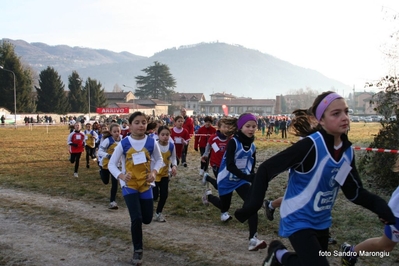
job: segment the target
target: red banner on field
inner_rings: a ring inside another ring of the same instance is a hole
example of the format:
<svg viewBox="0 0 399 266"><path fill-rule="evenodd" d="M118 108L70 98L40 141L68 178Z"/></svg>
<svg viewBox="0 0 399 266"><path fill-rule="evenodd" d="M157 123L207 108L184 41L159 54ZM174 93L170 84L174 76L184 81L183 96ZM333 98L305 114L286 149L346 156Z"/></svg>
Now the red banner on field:
<svg viewBox="0 0 399 266"><path fill-rule="evenodd" d="M129 113L129 108L127 107L123 107L125 108L96 108L96 113L101 114L116 114Z"/></svg>

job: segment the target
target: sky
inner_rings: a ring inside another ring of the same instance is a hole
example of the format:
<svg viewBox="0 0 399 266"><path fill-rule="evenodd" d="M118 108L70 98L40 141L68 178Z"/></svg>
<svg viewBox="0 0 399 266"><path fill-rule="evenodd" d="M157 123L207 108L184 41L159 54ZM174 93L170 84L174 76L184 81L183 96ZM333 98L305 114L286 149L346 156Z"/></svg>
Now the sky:
<svg viewBox="0 0 399 266"><path fill-rule="evenodd" d="M166 49L205 42L220 42L239 45L265 53L299 66L319 71L326 76L340 81L359 91L363 91L365 82L374 81L387 74L390 68L384 53L386 44L393 41L390 37L392 33L399 30L399 15L395 21L394 16L399 14L399 0L337 0L333 1L303 0L272 1L266 0L246 1L228 0L203 0L199 1L183 0L65 0L0 0L0 37L30 42L41 42L50 45L65 45L110 50L116 52L126 51L138 55L149 56ZM349 92L338 92L347 95Z"/></svg>

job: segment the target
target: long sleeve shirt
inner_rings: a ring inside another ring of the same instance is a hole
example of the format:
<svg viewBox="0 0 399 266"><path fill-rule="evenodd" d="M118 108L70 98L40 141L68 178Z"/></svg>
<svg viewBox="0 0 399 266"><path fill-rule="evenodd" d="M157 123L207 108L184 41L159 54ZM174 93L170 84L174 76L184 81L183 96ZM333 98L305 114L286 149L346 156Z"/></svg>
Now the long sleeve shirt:
<svg viewBox="0 0 399 266"><path fill-rule="evenodd" d="M236 211L236 218L243 222L260 209L263 201L270 181L279 174L289 169L292 171L307 172L315 166L316 150L314 146L314 142L309 138L304 138L281 152L275 155L261 164L258 169L251 190L251 197L244 203L243 208ZM340 187L347 199L354 203L362 206L377 214L381 218L390 223L394 223L395 219L385 200L378 196L366 190L363 185L356 168L355 158L354 155L351 164L351 169L344 182ZM321 130L320 132L322 135L326 146L330 154L334 157L334 137ZM346 149L352 148L352 144L348 139L346 134L341 135L342 143L342 148L339 156L340 158Z"/></svg>

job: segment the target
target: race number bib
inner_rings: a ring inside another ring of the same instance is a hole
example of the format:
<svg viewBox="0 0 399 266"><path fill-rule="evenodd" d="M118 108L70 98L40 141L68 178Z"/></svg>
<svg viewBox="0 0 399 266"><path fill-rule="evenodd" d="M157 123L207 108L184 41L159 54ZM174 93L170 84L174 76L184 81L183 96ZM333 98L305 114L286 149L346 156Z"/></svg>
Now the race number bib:
<svg viewBox="0 0 399 266"><path fill-rule="evenodd" d="M142 152L139 152L132 154L132 160L134 165L136 165L144 163L148 162L147 161L147 159L145 155L145 152L141 151Z"/></svg>

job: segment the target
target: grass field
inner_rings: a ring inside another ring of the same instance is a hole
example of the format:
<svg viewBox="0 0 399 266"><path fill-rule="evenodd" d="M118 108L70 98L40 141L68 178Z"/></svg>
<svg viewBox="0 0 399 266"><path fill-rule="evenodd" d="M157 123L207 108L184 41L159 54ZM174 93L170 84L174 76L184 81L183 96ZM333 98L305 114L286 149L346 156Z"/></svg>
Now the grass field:
<svg viewBox="0 0 399 266"><path fill-rule="evenodd" d="M47 126L19 127L15 129L11 127L0 128L0 142L1 152L0 163L1 167L0 176L0 188L11 188L26 191L32 191L53 196L58 196L90 202L102 202L106 205L109 195L109 187L100 185L98 169L93 161L89 170L85 168L84 153L82 155L79 173L79 178L73 178L73 167L68 160L69 155L66 141L69 131L65 125L57 126ZM219 214L212 208L204 208L198 203L203 189L199 184L198 170L193 166L199 163L199 154L194 151L191 144L188 159L195 169L181 169L182 173L177 176L174 184L171 189L166 208L169 214L188 218L196 221L219 224ZM331 229L333 235L340 243L344 241L355 243L370 237L381 236L383 227L374 214L350 203L340 193L333 211L333 225ZM352 123L349 137L355 146L366 147L378 132L380 127L379 123ZM280 136L274 135L271 139L267 139L258 132L256 142L258 164L289 145L287 142L278 142ZM272 182L267 194L267 198L276 198L283 195L288 174L284 173ZM262 222L266 219L260 216L259 234L267 232L278 232L278 223ZM242 201L234 196L231 211L241 206ZM236 223L227 225L244 230L247 230L245 225ZM390 253L392 262L399 254L397 249ZM370 265L379 265L379 259L372 257ZM372 187L370 189L388 200L390 195L382 195ZM123 200L118 192L117 202L123 205ZM289 136L288 141L296 142L297 137ZM363 151L356 151L356 157L362 156Z"/></svg>

